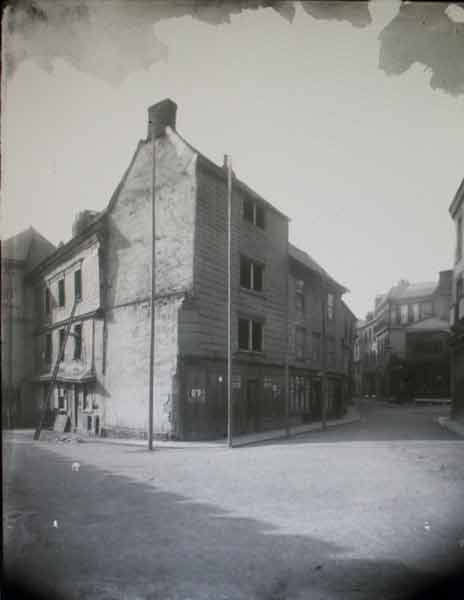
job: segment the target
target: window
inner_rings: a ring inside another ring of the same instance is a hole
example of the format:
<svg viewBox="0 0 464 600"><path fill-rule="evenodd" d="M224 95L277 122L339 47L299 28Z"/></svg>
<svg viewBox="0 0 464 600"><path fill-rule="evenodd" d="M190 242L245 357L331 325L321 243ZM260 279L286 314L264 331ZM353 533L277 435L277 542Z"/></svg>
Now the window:
<svg viewBox="0 0 464 600"><path fill-rule="evenodd" d="M410 305L408 305L408 321L409 323L413 322L414 318L413 311L413 307L410 303Z"/></svg>
<svg viewBox="0 0 464 600"><path fill-rule="evenodd" d="M58 288L59 306L61 307L65 306L65 283L64 278L58 281Z"/></svg>
<svg viewBox="0 0 464 600"><path fill-rule="evenodd" d="M408 305L401 305L401 322L402 324L406 324L408 321Z"/></svg>
<svg viewBox="0 0 464 600"><path fill-rule="evenodd" d="M81 269L79 269L74 272L74 282L75 300L77 301L82 299L82 274Z"/></svg>
<svg viewBox="0 0 464 600"><path fill-rule="evenodd" d="M459 216L457 221L456 236L457 234L456 255L456 261L459 261L462 257L462 253L463 233L463 229L462 216Z"/></svg>
<svg viewBox="0 0 464 600"><path fill-rule="evenodd" d="M50 314L51 308L51 301L50 290L47 286L45 289L45 312L48 316Z"/></svg>
<svg viewBox="0 0 464 600"><path fill-rule="evenodd" d="M421 314L423 319L434 316L433 315L433 303L431 302L423 302L421 305Z"/></svg>
<svg viewBox="0 0 464 600"><path fill-rule="evenodd" d="M59 388L58 393L58 409L61 410L66 410L66 401L65 392L64 388Z"/></svg>
<svg viewBox="0 0 464 600"><path fill-rule="evenodd" d="M52 360L52 335L53 334L49 333L45 335L45 343L44 360L46 364L50 364Z"/></svg>
<svg viewBox="0 0 464 600"><path fill-rule="evenodd" d="M328 347L327 352L327 364L328 368L335 368L336 364L335 340L332 338L328 338L327 343Z"/></svg>
<svg viewBox="0 0 464 600"><path fill-rule="evenodd" d="M327 318L331 321L334 317L334 294L329 293L327 301L328 301L327 308Z"/></svg>
<svg viewBox="0 0 464 600"><path fill-rule="evenodd" d="M249 319L245 319L239 318L239 349L244 350L258 352L262 352L263 325L261 322Z"/></svg>
<svg viewBox="0 0 464 600"><path fill-rule="evenodd" d="M83 410L89 410L90 408L89 396L88 393L87 388L85 385L83 388Z"/></svg>
<svg viewBox="0 0 464 600"><path fill-rule="evenodd" d="M242 256L240 260L240 283L241 287L258 291L262 291L263 287L263 272L264 268L262 265Z"/></svg>
<svg viewBox="0 0 464 600"><path fill-rule="evenodd" d="M418 305L417 303L413 305L413 320L415 321L419 321L420 319L420 310L419 303Z"/></svg>
<svg viewBox="0 0 464 600"><path fill-rule="evenodd" d="M295 304L296 311L301 318L304 313L304 304L305 306L304 299L305 301L304 294L304 280L297 280L295 285L296 289Z"/></svg>
<svg viewBox="0 0 464 600"><path fill-rule="evenodd" d="M312 337L312 357L313 361L317 361L316 362L320 360L321 344L321 337L320 333L313 332Z"/></svg>
<svg viewBox="0 0 464 600"><path fill-rule="evenodd" d="M245 198L243 202L243 218L247 221L262 229L265 229L265 210L263 205L248 198Z"/></svg>
<svg viewBox="0 0 464 600"><path fill-rule="evenodd" d="M65 336L65 329L63 328L59 330L59 360L62 361L64 360L64 347L63 347Z"/></svg>
<svg viewBox="0 0 464 600"><path fill-rule="evenodd" d="M305 355L305 345L306 331L304 328L296 327L295 332L295 348L296 358L300 360L304 359Z"/></svg>
<svg viewBox="0 0 464 600"><path fill-rule="evenodd" d="M82 350L82 326L83 325L79 324L74 326L74 359L77 359L76 360L81 358Z"/></svg>

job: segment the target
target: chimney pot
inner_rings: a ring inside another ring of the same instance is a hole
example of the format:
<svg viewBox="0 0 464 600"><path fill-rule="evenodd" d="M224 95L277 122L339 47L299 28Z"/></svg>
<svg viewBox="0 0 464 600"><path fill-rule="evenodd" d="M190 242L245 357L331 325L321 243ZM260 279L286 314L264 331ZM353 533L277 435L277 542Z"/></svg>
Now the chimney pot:
<svg viewBox="0 0 464 600"><path fill-rule="evenodd" d="M175 130L176 124L176 120L177 104L170 99L166 99L148 108L148 139L152 139L152 135L154 134L155 139L164 135L166 127L169 127Z"/></svg>

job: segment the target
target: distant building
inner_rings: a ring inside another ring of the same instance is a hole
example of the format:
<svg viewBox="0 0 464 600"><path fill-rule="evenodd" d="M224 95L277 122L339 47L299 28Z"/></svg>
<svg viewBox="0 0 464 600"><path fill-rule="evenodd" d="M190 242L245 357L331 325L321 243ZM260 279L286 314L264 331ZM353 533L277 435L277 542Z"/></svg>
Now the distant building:
<svg viewBox="0 0 464 600"><path fill-rule="evenodd" d="M1 252L2 302L1 320L2 342L2 398L3 422L6 427L24 427L33 425L37 420L37 407L34 401L31 379L34 369L32 335L35 324L35 308L33 304L33 297L27 283L27 274L40 262L55 251L55 246L31 227L2 242Z"/></svg>
<svg viewBox="0 0 464 600"><path fill-rule="evenodd" d="M456 237L455 256L453 274L450 317L451 331L450 345L451 351L451 375L452 409L454 417L464 418L464 254L463 250L464 242L463 224L464 220L464 179L458 189L449 210L451 216L455 224Z"/></svg>
<svg viewBox="0 0 464 600"><path fill-rule="evenodd" d="M412 283L402 280L387 293L376 297L374 309L367 320L358 329L358 333L362 371L362 393L369 395L373 394L385 398L402 399L448 397L450 393L448 340L449 334L448 314L451 295L452 271L440 271L438 282Z"/></svg>
<svg viewBox="0 0 464 600"><path fill-rule="evenodd" d="M356 328L356 367L356 389L358 395L367 396L375 396L377 393L377 343L374 330L375 321L373 312L366 314L366 319L358 322Z"/></svg>

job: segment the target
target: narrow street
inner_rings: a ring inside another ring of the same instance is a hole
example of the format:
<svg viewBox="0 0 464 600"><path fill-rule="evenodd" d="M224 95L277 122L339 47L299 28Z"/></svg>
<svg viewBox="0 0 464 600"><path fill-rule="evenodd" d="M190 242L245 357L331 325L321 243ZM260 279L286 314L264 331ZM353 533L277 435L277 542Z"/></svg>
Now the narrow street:
<svg viewBox="0 0 464 600"><path fill-rule="evenodd" d="M32 432L5 433L4 444L4 500L5 566L8 577L24 582L44 598L69 599L261 600L320 599L409 599L440 576L456 570L464 561L464 441L436 424L437 417L448 413L447 407L398 406L370 400L360 402L361 422L283 441L238 448L161 449L150 454L142 447L92 444L32 442ZM439 590L430 595L416 597L459 598Z"/></svg>

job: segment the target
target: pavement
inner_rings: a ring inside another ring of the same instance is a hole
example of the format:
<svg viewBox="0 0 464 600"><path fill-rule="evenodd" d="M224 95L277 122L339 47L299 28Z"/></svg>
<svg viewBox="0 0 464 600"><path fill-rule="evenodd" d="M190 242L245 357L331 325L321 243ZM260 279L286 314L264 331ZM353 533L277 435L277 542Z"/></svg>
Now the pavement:
<svg viewBox="0 0 464 600"><path fill-rule="evenodd" d="M446 595L440 576L457 574L464 563L464 440L437 424L438 416L446 416L447 407L399 406L368 400L359 405L360 420L341 427L239 448L160 448L150 453L144 447L110 444L33 442L26 432L6 433L3 446L5 570L9 583L15 583L21 598L27 597L27 587L48 599L143 600L253 600L462 598L463 580L457 579L461 595Z"/></svg>

